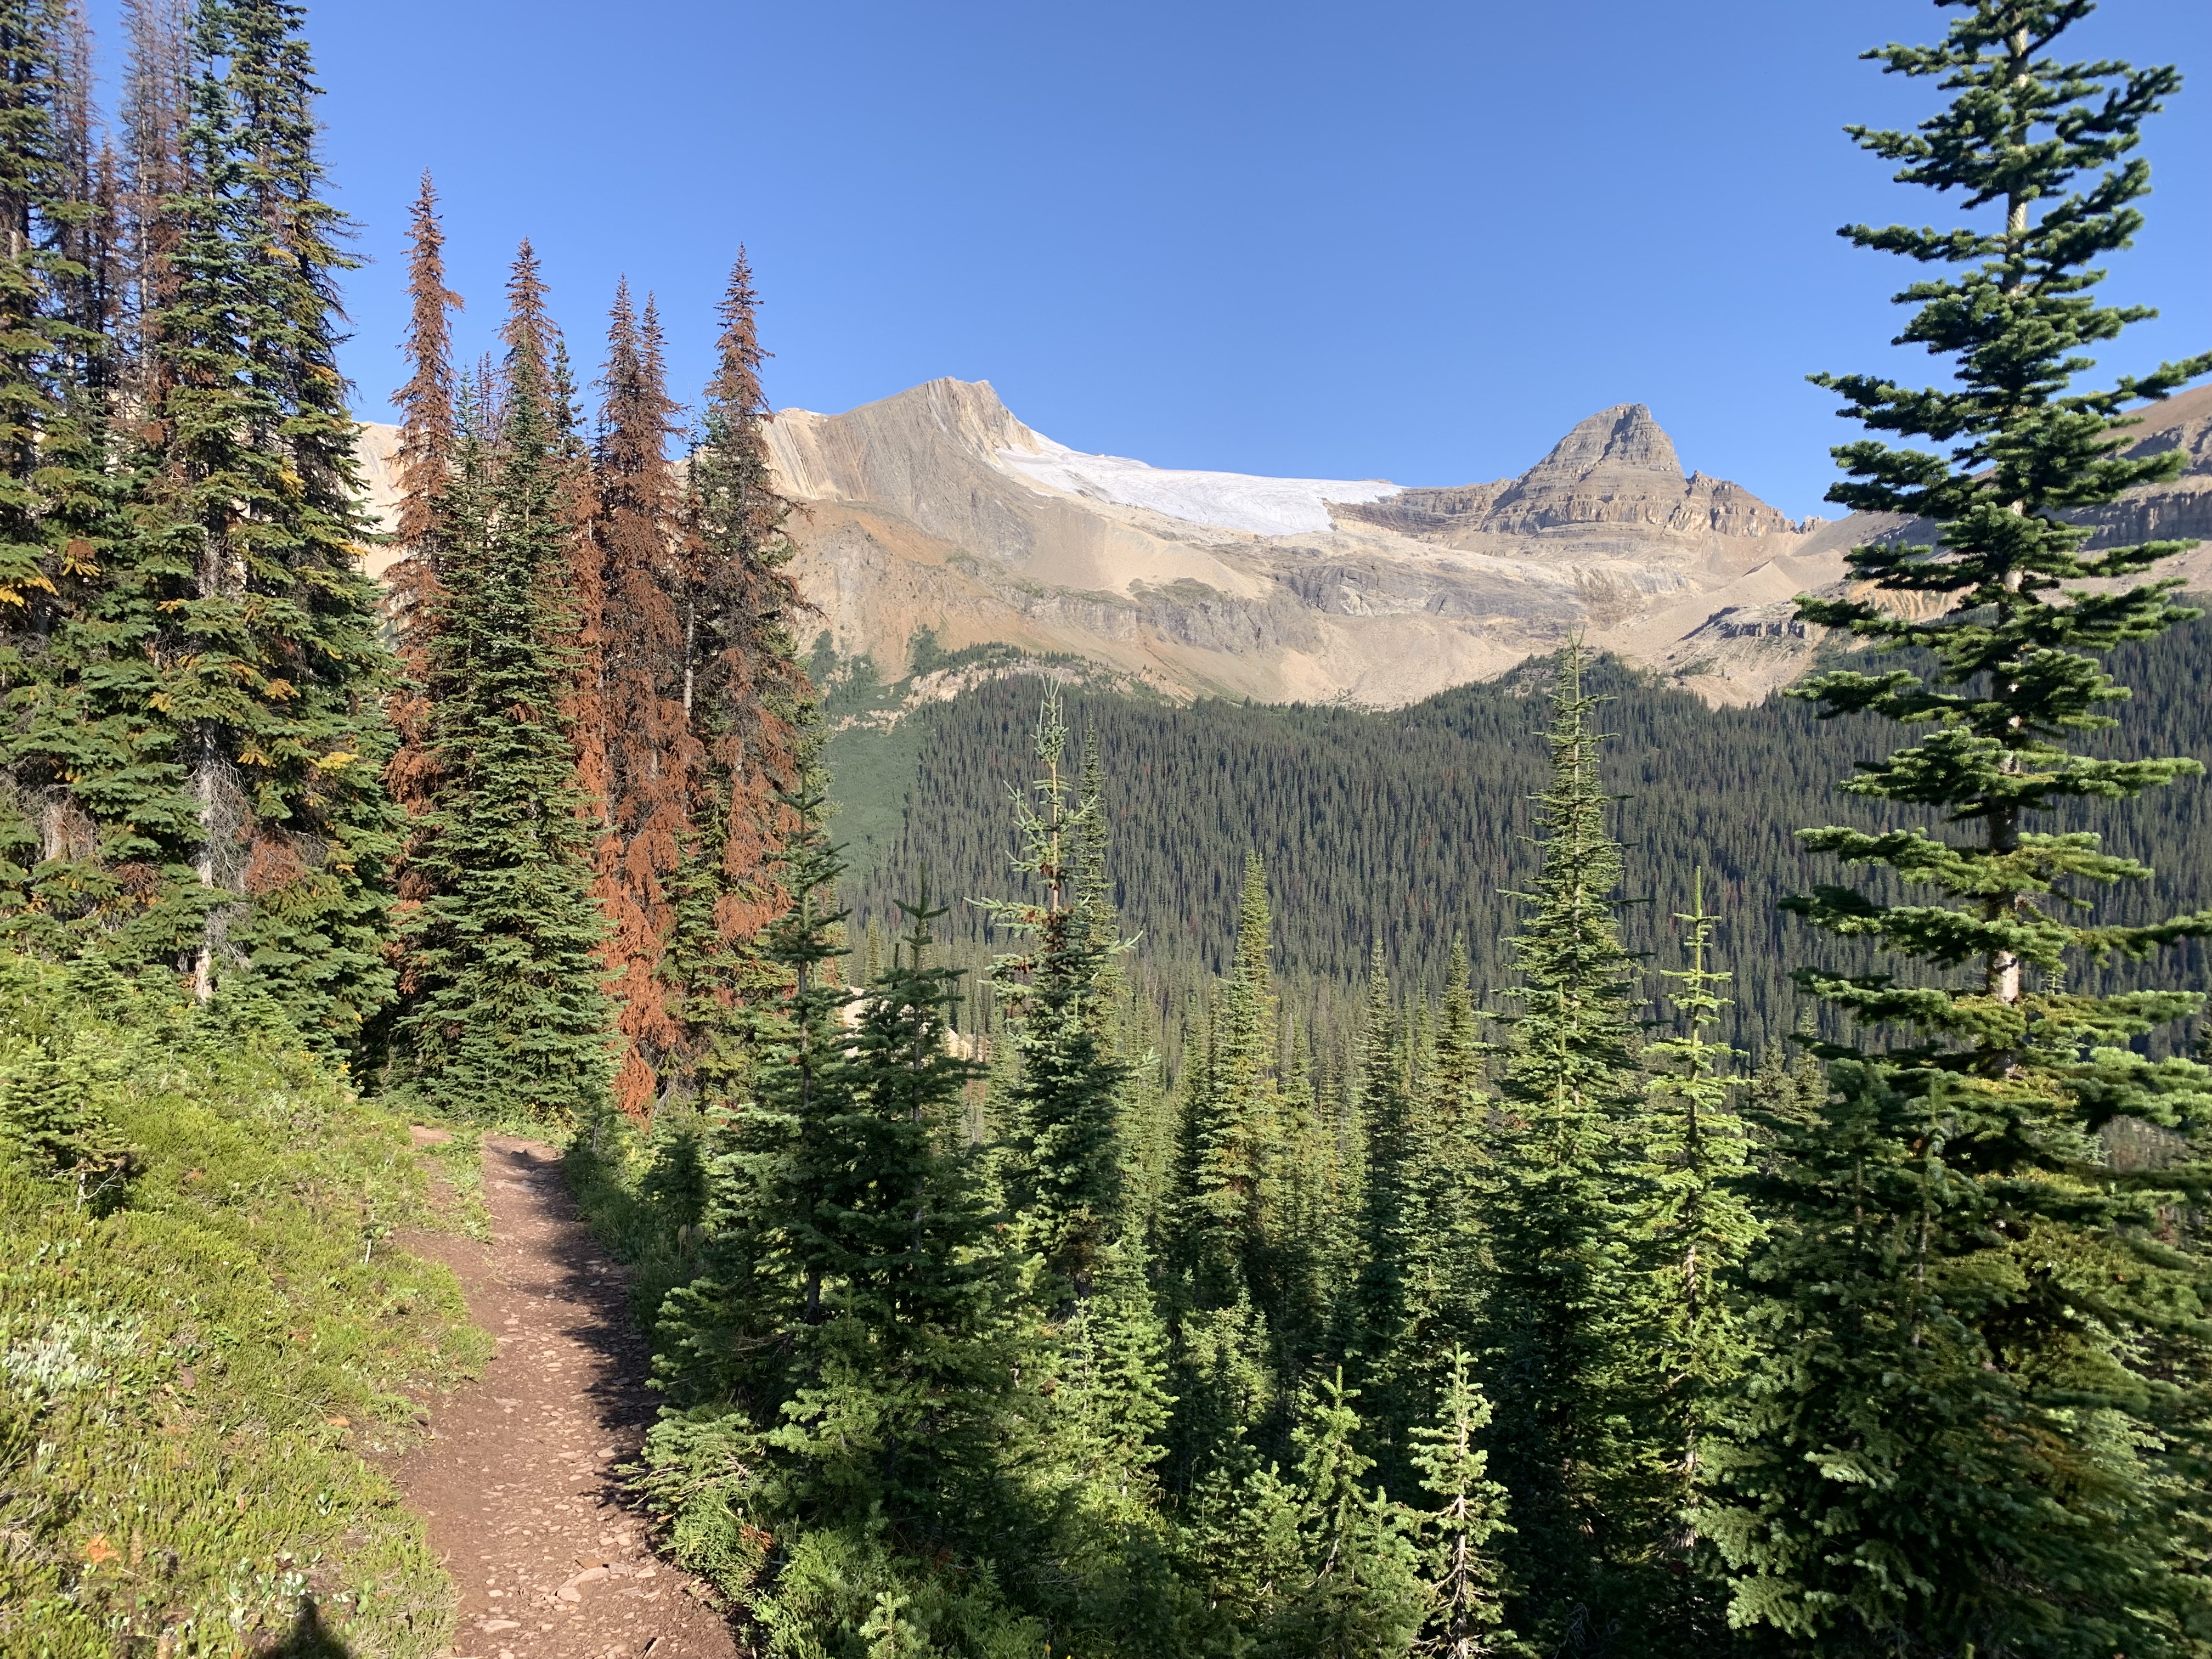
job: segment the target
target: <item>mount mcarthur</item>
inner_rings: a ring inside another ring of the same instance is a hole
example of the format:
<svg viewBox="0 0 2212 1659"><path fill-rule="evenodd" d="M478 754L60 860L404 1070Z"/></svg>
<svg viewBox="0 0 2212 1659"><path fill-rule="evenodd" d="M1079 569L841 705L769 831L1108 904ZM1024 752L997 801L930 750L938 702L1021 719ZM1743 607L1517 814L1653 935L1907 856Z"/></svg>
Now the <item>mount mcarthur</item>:
<svg viewBox="0 0 2212 1659"><path fill-rule="evenodd" d="M1622 404L1588 416L1519 477L1443 489L1171 470L1067 449L1021 423L987 384L945 379L834 416L783 410L769 428L781 488L794 501L795 574L820 616L801 624L802 642L825 629L842 656L870 656L887 680L904 678L924 630L942 653L992 645L991 666L924 675L920 694L947 695L971 678L1031 657L1071 658L1164 694L1395 706L1506 671L1580 629L1592 645L1656 668L1717 703L1753 701L1802 673L1814 643L1790 617L1794 595L1839 583L1844 549L1864 541L1932 538L1928 526L1875 514L1796 522L1737 484L1683 471L1671 441L1644 404ZM2185 448L2191 459L2185 477L2095 511L2096 545L2157 537L2212 537L2212 386L2145 410L2130 450ZM369 425L362 446L373 503L388 507L393 428ZM2212 584L2212 546L2173 562L2196 587Z"/></svg>

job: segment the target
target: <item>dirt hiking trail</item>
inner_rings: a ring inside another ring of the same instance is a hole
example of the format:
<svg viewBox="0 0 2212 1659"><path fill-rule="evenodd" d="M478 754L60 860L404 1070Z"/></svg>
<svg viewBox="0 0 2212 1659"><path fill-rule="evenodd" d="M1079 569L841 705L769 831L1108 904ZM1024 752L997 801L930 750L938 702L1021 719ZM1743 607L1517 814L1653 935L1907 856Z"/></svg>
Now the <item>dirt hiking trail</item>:
<svg viewBox="0 0 2212 1659"><path fill-rule="evenodd" d="M625 1501L613 1468L636 1457L655 1400L644 1385L649 1354L629 1316L626 1276L587 1234L568 1191L554 1147L490 1135L483 1143L483 1194L494 1239L489 1245L447 1235L411 1237L407 1248L449 1265L459 1278L472 1316L498 1339L482 1383L428 1401L428 1437L397 1463L393 1474L456 1583L460 1613L453 1654L477 1659L733 1659L741 1652L722 1618L698 1600L699 1585L655 1557L645 1543L643 1518ZM418 1128L418 1143L443 1138Z"/></svg>

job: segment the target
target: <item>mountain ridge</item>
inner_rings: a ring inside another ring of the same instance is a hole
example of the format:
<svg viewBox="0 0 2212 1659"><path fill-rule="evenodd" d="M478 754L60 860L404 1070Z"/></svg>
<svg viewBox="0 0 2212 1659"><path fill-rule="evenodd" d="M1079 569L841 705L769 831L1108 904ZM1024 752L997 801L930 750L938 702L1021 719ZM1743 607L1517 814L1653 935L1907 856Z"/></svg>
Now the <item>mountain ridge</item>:
<svg viewBox="0 0 2212 1659"><path fill-rule="evenodd" d="M1583 421L1527 472L1499 487L1408 489L1385 480L1300 480L1170 470L1068 450L1018 421L987 383L939 380L838 415L787 410L769 428L779 481L802 509L793 520L799 579L841 655L866 655L894 678L907 671L909 641L923 632L948 651L996 644L1013 653L1077 658L1165 694L1401 706L1450 686L1494 677L1581 629L1595 644L1644 660L1652 620L1677 635L1722 605L1759 605L1840 575L1840 565L1795 557L1820 526L1794 522L1737 484L1681 470L1671 441L1643 404L1622 404ZM1445 495L1473 510L1437 511ZM1277 527L1308 510L1301 528Z"/></svg>
<svg viewBox="0 0 2212 1659"><path fill-rule="evenodd" d="M1794 620L1796 594L1844 589L1844 552L1862 542L1932 542L1935 526L1891 514L1793 520L1741 484L1684 468L1672 441L1646 404L1620 404L1584 418L1517 477L1454 486L1401 486L1387 480L1297 479L1176 469L1071 450L1020 422L988 383L939 379L836 415L786 410L767 428L778 485L793 501L794 573L816 613L799 630L895 682L909 677L917 641L993 659L962 674L932 674L911 695L945 696L977 677L1036 661L1166 696L1402 707L1454 686L1496 678L1579 631L1591 645L1659 672L1715 704L1750 702L1802 674L1820 639ZM2212 386L2142 410L2125 453L2184 452L2185 476L2082 513L2094 548L2155 538L2200 538L2209 544L2168 563L2193 588L2212 587ZM396 515L395 427L367 423L361 445L365 502L387 530ZM364 565L380 577L398 555L388 544L369 549Z"/></svg>

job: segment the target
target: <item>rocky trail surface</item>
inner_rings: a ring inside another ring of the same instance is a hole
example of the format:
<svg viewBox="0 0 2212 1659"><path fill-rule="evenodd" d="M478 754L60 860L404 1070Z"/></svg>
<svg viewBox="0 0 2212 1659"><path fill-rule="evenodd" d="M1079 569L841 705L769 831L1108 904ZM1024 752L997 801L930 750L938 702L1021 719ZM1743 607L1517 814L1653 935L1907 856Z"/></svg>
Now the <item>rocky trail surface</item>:
<svg viewBox="0 0 2212 1659"><path fill-rule="evenodd" d="M468 1659L735 1659L740 1651L723 1619L701 1600L702 1587L656 1558L645 1541L644 1519L625 1498L616 1469L635 1458L654 1407L646 1387L648 1352L629 1316L625 1275L587 1234L566 1187L555 1148L520 1139L487 1136L483 1145L483 1194L494 1237L489 1245L444 1235L410 1240L416 1253L446 1261L459 1277L472 1316L499 1340L481 1383L428 1402L430 1432L393 1470L410 1504L427 1517L430 1545L454 1578L460 1607L453 1655Z"/></svg>

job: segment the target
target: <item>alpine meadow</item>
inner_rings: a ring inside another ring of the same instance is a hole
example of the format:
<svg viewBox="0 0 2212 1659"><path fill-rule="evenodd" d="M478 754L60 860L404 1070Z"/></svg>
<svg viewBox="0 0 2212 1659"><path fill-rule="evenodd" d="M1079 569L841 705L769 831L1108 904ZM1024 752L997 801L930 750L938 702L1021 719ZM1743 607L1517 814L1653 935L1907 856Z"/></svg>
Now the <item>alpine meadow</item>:
<svg viewBox="0 0 2212 1659"><path fill-rule="evenodd" d="M0 1654L27 1659L2212 1659L2212 669L2195 593L2212 586L2212 350L2125 375L2096 362L2155 313L2100 289L2144 228L2155 118L2182 97L2181 71L2087 55L2096 0L1933 0L1932 41L1864 53L1910 124L1846 130L1875 180L1919 190L1927 224L1847 224L1836 253L1897 301L1891 368L1810 377L1851 425L1824 522L1684 467L1644 404L1605 409L1516 478L1437 488L1156 468L1045 440L978 383L941 380L836 416L769 406L775 244L729 226L718 287L677 307L623 278L586 338L564 332L556 228L505 254L503 292L462 297L478 253L437 153L407 203L391 422L359 420L347 303L372 279L331 178L307 5L266 0L0 0Z"/></svg>

